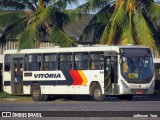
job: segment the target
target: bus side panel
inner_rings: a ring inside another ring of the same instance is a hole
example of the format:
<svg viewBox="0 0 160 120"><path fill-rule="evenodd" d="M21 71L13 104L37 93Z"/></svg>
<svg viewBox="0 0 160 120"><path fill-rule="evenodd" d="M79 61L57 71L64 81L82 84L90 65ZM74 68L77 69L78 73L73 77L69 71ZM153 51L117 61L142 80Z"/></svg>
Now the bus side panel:
<svg viewBox="0 0 160 120"><path fill-rule="evenodd" d="M104 94L104 70L88 70L84 71L84 73L88 81L86 85L89 87L90 86L92 82L96 82L99 83L102 91L102 94Z"/></svg>
<svg viewBox="0 0 160 120"><path fill-rule="evenodd" d="M32 86L28 85L27 86L23 86L23 94L29 95L31 93L30 88Z"/></svg>
<svg viewBox="0 0 160 120"><path fill-rule="evenodd" d="M12 89L11 84L12 86L11 79L11 72L3 72L3 88L4 92L6 92L10 94L12 94Z"/></svg>
<svg viewBox="0 0 160 120"><path fill-rule="evenodd" d="M76 94L75 89L75 87L71 86L65 86L67 85L63 86L64 85L60 86L46 86L48 85L45 86L41 85L42 94L57 94L57 95L61 94L65 95L64 94L66 95L71 94Z"/></svg>
<svg viewBox="0 0 160 120"><path fill-rule="evenodd" d="M4 91L5 92L11 94L12 94L11 87L12 86L5 86L3 87Z"/></svg>
<svg viewBox="0 0 160 120"><path fill-rule="evenodd" d="M60 95L58 94L65 95L75 95L73 94L82 95L89 95L90 94L89 91L89 86L82 86L76 85L72 85L70 86L41 86L42 95L43 94L55 94Z"/></svg>
<svg viewBox="0 0 160 120"><path fill-rule="evenodd" d="M30 87L26 87L29 85L31 86L34 83L39 83L39 86L40 84L42 94L86 94L90 94L89 88L91 84L93 81L99 83L102 89L102 93L104 93L104 71L102 70L71 70L67 71L28 71L24 72L23 76L24 84L24 94L26 94L31 93L26 91L30 91Z"/></svg>

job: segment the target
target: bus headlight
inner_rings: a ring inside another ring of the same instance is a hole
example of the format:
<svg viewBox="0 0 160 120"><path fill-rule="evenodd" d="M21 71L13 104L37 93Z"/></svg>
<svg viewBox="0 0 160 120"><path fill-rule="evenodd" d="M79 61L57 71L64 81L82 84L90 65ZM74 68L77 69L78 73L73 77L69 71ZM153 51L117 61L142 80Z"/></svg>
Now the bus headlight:
<svg viewBox="0 0 160 120"><path fill-rule="evenodd" d="M121 84L122 82L123 87L128 88L129 88L123 80L121 80Z"/></svg>

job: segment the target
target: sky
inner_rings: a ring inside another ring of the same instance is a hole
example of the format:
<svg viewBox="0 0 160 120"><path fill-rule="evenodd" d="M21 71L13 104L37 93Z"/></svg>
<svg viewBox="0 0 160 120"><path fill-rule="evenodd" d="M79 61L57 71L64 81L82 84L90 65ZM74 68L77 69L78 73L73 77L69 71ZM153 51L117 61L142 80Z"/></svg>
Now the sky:
<svg viewBox="0 0 160 120"><path fill-rule="evenodd" d="M68 5L67 9L68 8L69 9L73 9L80 5L84 4L85 2L85 0L78 0L78 5L76 4Z"/></svg>

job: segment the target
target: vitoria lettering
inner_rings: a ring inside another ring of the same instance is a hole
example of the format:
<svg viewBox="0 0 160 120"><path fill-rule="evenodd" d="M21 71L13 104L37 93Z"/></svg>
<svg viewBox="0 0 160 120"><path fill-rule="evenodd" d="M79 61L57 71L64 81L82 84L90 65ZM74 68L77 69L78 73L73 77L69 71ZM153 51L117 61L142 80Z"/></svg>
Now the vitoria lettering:
<svg viewBox="0 0 160 120"><path fill-rule="evenodd" d="M34 74L34 77L37 78L61 78L61 74Z"/></svg>

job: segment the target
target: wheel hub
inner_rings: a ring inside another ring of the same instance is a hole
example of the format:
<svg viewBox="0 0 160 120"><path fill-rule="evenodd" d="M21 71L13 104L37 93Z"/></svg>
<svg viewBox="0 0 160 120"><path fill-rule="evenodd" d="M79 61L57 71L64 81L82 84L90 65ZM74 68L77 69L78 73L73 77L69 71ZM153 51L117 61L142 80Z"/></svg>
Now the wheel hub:
<svg viewBox="0 0 160 120"><path fill-rule="evenodd" d="M96 97L102 96L101 95L101 91L97 89L97 90L94 91L95 98Z"/></svg>
<svg viewBox="0 0 160 120"><path fill-rule="evenodd" d="M34 91L34 96L37 98L39 95L39 91L37 90Z"/></svg>

